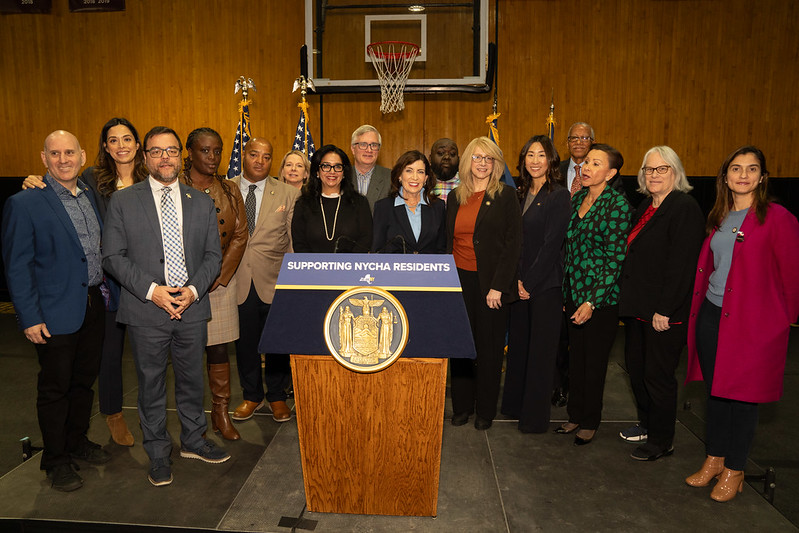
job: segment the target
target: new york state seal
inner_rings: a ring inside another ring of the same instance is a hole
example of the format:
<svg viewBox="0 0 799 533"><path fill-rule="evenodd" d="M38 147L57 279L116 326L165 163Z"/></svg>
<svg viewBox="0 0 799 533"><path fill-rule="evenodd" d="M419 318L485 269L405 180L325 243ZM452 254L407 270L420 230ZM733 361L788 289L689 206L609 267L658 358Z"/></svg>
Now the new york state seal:
<svg viewBox="0 0 799 533"><path fill-rule="evenodd" d="M401 354L407 343L408 337L408 319L403 307L395 297L385 290L375 287L356 287L341 294L331 305L325 317L324 330L326 343L330 352L339 363L351 370L363 373L371 373L381 371L391 365Z"/></svg>

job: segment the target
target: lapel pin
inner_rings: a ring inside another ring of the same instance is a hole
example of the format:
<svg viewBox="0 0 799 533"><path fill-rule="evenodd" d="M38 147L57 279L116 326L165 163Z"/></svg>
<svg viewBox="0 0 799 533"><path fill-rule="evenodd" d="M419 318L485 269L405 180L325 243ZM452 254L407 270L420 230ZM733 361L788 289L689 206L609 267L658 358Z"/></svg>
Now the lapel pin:
<svg viewBox="0 0 799 533"><path fill-rule="evenodd" d="M738 231L736 237L736 242L744 242L744 232L740 231Z"/></svg>
<svg viewBox="0 0 799 533"><path fill-rule="evenodd" d="M186 193L186 196L187 198L191 198L191 194L190 193Z"/></svg>
<svg viewBox="0 0 799 533"><path fill-rule="evenodd" d="M491 205L491 201L486 201L485 205L487 206Z"/></svg>

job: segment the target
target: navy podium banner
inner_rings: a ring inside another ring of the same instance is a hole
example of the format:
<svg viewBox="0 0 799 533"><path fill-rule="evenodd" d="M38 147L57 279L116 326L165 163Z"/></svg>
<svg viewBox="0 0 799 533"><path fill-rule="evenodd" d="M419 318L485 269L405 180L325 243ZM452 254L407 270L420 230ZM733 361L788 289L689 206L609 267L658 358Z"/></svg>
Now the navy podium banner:
<svg viewBox="0 0 799 533"><path fill-rule="evenodd" d="M286 254L277 280L276 291L261 338L259 349L262 353L278 353L320 355L329 354L324 335L324 320L329 307L341 293L354 287L377 287L392 293L400 302L408 317L409 339L402 357L476 358L476 353L454 261L452 255L436 254Z"/></svg>

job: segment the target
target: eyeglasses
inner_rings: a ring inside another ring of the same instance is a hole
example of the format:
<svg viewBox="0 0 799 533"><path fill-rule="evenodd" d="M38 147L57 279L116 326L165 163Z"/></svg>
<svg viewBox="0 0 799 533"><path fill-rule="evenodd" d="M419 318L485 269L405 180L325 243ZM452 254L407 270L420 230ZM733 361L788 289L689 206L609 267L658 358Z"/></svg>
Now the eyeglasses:
<svg viewBox="0 0 799 533"><path fill-rule="evenodd" d="M584 136L568 136L566 140L570 143L583 142L588 142L593 140L593 138L592 137Z"/></svg>
<svg viewBox="0 0 799 533"><path fill-rule="evenodd" d="M643 171L645 175L652 175L655 171L659 174L666 174L671 167L668 165L662 165L657 167L642 167L642 171Z"/></svg>
<svg viewBox="0 0 799 533"><path fill-rule="evenodd" d="M154 147L146 151L152 158L160 158L165 151L168 157L175 157L180 156L181 150L176 147L161 148L157 147Z"/></svg>
<svg viewBox="0 0 799 533"><path fill-rule="evenodd" d="M343 168L343 164L337 163L339 164L320 163L320 169L325 172L329 172L333 171L338 172L342 172L344 167Z"/></svg>
<svg viewBox="0 0 799 533"><path fill-rule="evenodd" d="M381 144L376 142L369 143L365 142L356 142L358 143L353 143L353 146L357 146L359 149L363 150L370 149L374 151L378 151L381 147Z"/></svg>
<svg viewBox="0 0 799 533"><path fill-rule="evenodd" d="M474 162L481 163L484 161L489 164L491 164L494 162L494 158L490 156L489 156L472 155L471 157Z"/></svg>

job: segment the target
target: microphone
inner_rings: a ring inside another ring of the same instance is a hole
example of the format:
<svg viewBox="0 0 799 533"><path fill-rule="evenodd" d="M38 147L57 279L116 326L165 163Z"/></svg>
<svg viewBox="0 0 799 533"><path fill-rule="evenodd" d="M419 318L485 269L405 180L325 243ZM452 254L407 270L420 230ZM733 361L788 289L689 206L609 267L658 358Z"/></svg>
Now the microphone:
<svg viewBox="0 0 799 533"><path fill-rule="evenodd" d="M383 247L375 253L384 253L386 249L390 245L396 241L399 241L401 245L403 254L407 254L407 244L405 238L400 234L396 234L393 238L389 239Z"/></svg>
<svg viewBox="0 0 799 533"><path fill-rule="evenodd" d="M342 250L342 253L353 252L359 251L355 247L362 249L360 250L365 252L363 253L370 253L370 248L364 246L355 240L346 235L341 235L335 241L333 253L339 253L340 244L344 243L353 245L353 248L350 250Z"/></svg>

